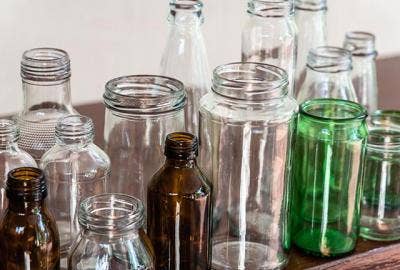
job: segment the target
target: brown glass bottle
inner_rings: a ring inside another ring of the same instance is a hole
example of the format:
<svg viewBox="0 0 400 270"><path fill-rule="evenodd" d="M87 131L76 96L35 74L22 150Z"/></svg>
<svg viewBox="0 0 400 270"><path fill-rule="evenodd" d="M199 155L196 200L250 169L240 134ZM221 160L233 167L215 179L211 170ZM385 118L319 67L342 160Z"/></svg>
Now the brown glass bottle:
<svg viewBox="0 0 400 270"><path fill-rule="evenodd" d="M211 253L210 247L211 227L211 185L197 165L196 160L198 149L198 141L196 137L188 133L171 133L166 137L165 150L165 155L167 159L164 165L153 177L148 188L148 207L147 230L155 251L156 259L156 269L160 270L197 269L208 269L210 265Z"/></svg>
<svg viewBox="0 0 400 270"><path fill-rule="evenodd" d="M9 172L6 187L6 195L9 201L9 205L4 214L0 223L0 270L56 270L60 269L60 254L59 237L55 221L54 221L47 208L44 200L47 195L47 188L43 173L40 169L27 167L15 169Z"/></svg>

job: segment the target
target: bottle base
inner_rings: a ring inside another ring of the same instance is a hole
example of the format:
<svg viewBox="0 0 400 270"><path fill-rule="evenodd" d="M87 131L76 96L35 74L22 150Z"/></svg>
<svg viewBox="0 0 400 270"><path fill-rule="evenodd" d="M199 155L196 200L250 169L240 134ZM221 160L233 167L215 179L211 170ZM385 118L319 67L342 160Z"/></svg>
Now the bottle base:
<svg viewBox="0 0 400 270"><path fill-rule="evenodd" d="M398 231L382 231L367 227L361 227L360 230L360 236L365 239L375 241L395 241L400 240L400 232Z"/></svg>

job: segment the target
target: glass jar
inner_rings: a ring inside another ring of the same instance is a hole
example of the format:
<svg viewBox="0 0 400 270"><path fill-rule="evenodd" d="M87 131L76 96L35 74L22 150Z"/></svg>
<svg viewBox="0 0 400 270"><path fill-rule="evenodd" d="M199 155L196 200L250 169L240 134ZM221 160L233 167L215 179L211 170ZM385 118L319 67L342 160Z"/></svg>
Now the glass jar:
<svg viewBox="0 0 400 270"><path fill-rule="evenodd" d="M400 240L400 145L400 111L378 111L371 116L364 168L363 181L364 186L361 207L361 214L360 235L365 238L373 240L384 241Z"/></svg>
<svg viewBox="0 0 400 270"><path fill-rule="evenodd" d="M170 27L170 31L166 47L162 58L161 67L161 74L178 79L184 84L187 95L187 104L185 107L185 121L186 131L198 135L198 115L200 98L207 93L210 88L209 82L211 78L209 68L206 49L201 30L201 26L204 22L203 9L203 3L198 0L170 0L170 13L169 17Z"/></svg>
<svg viewBox="0 0 400 270"><path fill-rule="evenodd" d="M34 270L56 270L60 269L60 248L59 237L56 224L47 207L46 199L47 193L46 181L42 171L38 168L26 167L13 169L9 172L7 181L6 194L9 201L8 207L0 222L0 270Z"/></svg>
<svg viewBox="0 0 400 270"><path fill-rule="evenodd" d="M242 62L257 62L269 64L282 68L287 72L289 84L289 95L293 95L294 77L297 53L297 30L294 18L294 11L293 0L249 0L247 10L249 17L242 32Z"/></svg>
<svg viewBox="0 0 400 270"><path fill-rule="evenodd" d="M71 105L70 80L71 73L70 68L70 60L67 52L59 49L49 48L36 48L24 52L21 63L22 86L24 94L24 106L22 111L17 116L17 123L20 129L20 139L18 143L20 147L31 155L38 164L43 154L55 144L55 127L58 119L65 115L78 114Z"/></svg>
<svg viewBox="0 0 400 270"><path fill-rule="evenodd" d="M40 166L43 170L48 181L49 196L48 198L50 209L54 214L60 235L61 245L62 267L66 266L66 256L72 243L79 231L78 217L77 212L80 202L87 197L106 192L110 170L110 161L107 155L98 147L93 143L94 137L94 126L92 120L88 117L77 115L72 115L61 118L57 124L55 131L56 141L56 145L43 155Z"/></svg>
<svg viewBox="0 0 400 270"><path fill-rule="evenodd" d="M144 210L142 202L135 198L127 195L119 194L103 194L87 198L81 203L79 211L79 222L82 229L72 248L68 258L68 270L75 270L104 269L111 270L155 270L153 249L149 240L143 228Z"/></svg>
<svg viewBox="0 0 400 270"><path fill-rule="evenodd" d="M317 256L328 257L342 256L352 251L355 247L359 230L361 186L360 182L367 131L366 121L367 113L361 105L349 101L333 99L314 99L301 104L296 131L293 160L292 207L291 211L292 223L292 238L296 246L303 251Z"/></svg>
<svg viewBox="0 0 400 270"><path fill-rule="evenodd" d="M288 245L287 200L287 180L290 169L290 153L291 141L297 109L297 102L288 95L288 82L286 72L282 69L269 65L257 63L232 63L215 68L212 91L202 98L200 113L200 166L213 184L213 222L212 245L212 269L274 269L283 267L287 261L285 249Z"/></svg>
<svg viewBox="0 0 400 270"><path fill-rule="evenodd" d="M165 136L173 131L184 131L184 107L186 103L186 96L183 84L177 80L166 77L146 75L138 75L113 79L107 83L104 98L106 108L105 117L105 128L104 132L105 148L111 160L111 183L110 187L112 192L129 194L138 198L142 201L146 202L148 184L155 173L164 164L163 151Z"/></svg>
<svg viewBox="0 0 400 270"><path fill-rule="evenodd" d="M357 102L357 99L355 91L351 81L351 74L352 66L351 53L347 50L336 47L325 46L311 49L308 56L307 69L305 80L297 96L297 101L301 103L307 100L319 98L328 98L348 100Z"/></svg>
<svg viewBox="0 0 400 270"><path fill-rule="evenodd" d="M307 57L311 49L327 45L327 0L295 0L295 20L298 31L298 41L297 60L295 81L296 83L296 93L298 92L300 87L304 81L306 71Z"/></svg>
<svg viewBox="0 0 400 270"><path fill-rule="evenodd" d="M8 172L13 169L20 167L36 167L37 165L34 159L27 153L19 148L17 143L19 138L19 130L15 122L11 120L5 119L0 119L0 218L7 207L8 203L6 196L6 181Z"/></svg>
<svg viewBox="0 0 400 270"><path fill-rule="evenodd" d="M356 31L346 33L344 44L344 48L352 52L352 57L353 68L351 76L353 84L359 103L366 107L369 113L372 113L376 111L378 107L378 91L377 78L376 65L375 61L377 56L377 52L375 48L375 36L371 33Z"/></svg>

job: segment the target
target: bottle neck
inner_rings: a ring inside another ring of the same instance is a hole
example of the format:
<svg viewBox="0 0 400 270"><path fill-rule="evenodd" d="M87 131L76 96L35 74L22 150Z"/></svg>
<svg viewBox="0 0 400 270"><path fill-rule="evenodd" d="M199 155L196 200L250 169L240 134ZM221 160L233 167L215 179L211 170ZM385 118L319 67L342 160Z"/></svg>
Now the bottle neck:
<svg viewBox="0 0 400 270"><path fill-rule="evenodd" d="M202 13L202 9L203 5L200 1L194 0L178 0L170 3L170 13L168 19L171 25L174 26L192 28L197 28L204 22L204 18Z"/></svg>
<svg viewBox="0 0 400 270"><path fill-rule="evenodd" d="M296 10L309 11L315 12L322 11L326 11L327 9L327 0L295 0L295 8Z"/></svg>
<svg viewBox="0 0 400 270"><path fill-rule="evenodd" d="M294 8L292 0L252 0L248 2L248 8L247 10L250 15L261 17L266 17L279 18L292 16L294 13Z"/></svg>
<svg viewBox="0 0 400 270"><path fill-rule="evenodd" d="M195 158L189 159L179 159L167 158L165 164L165 165L169 167L180 168L193 168L197 166L197 163Z"/></svg>
<svg viewBox="0 0 400 270"><path fill-rule="evenodd" d="M5 119L0 119L0 150L6 150L14 148L16 149L18 148L17 143L17 142L19 138L19 130L15 122L11 120Z"/></svg>
<svg viewBox="0 0 400 270"><path fill-rule="evenodd" d="M32 213L41 212L45 206L45 202L44 200L38 201L16 200L12 199L14 200L9 200L8 209L13 212L18 213Z"/></svg>
<svg viewBox="0 0 400 270"><path fill-rule="evenodd" d="M63 145L72 145L76 144L81 145L86 145L92 143L94 138L94 126L93 122L89 117L78 115L70 115L60 119L56 126L55 131L56 143Z"/></svg>

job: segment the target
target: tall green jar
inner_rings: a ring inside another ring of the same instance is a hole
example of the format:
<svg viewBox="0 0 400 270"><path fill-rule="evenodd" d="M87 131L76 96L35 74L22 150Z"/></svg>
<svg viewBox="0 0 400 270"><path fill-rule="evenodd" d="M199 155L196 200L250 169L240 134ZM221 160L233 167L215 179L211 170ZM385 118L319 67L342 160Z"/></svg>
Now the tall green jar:
<svg viewBox="0 0 400 270"><path fill-rule="evenodd" d="M360 212L360 196L361 186L360 181L367 134L367 127L366 122L367 112L361 105L349 101L334 99L315 99L304 102L300 107L295 137L292 186L292 239L295 245L305 252L316 256L329 257L341 256L352 251L355 247L359 228Z"/></svg>

